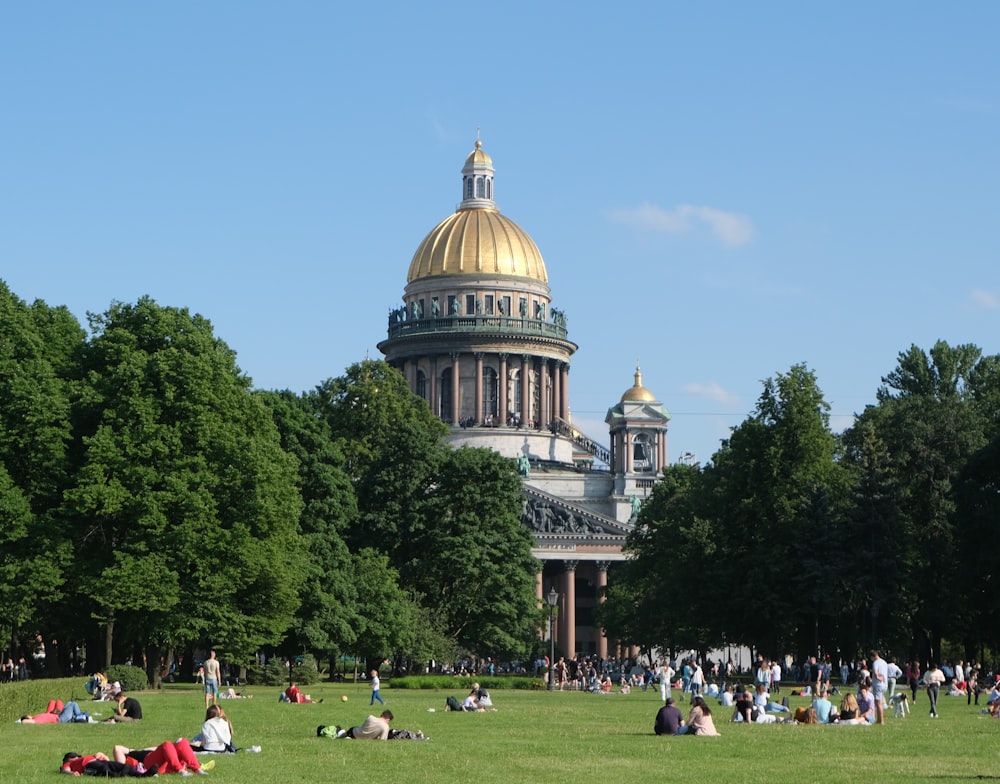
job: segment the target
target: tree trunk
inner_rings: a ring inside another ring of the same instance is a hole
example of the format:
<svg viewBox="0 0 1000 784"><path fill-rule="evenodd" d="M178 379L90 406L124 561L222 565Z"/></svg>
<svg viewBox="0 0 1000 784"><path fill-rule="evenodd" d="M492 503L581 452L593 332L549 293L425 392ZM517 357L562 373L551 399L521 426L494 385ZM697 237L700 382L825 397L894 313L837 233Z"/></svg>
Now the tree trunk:
<svg viewBox="0 0 1000 784"><path fill-rule="evenodd" d="M112 662L113 640L114 620L109 620L105 626L105 651L104 670L107 671L107 668L111 666Z"/></svg>
<svg viewBox="0 0 1000 784"><path fill-rule="evenodd" d="M161 662L160 651L156 646L151 644L145 650L147 680L152 689L162 689L162 666Z"/></svg>

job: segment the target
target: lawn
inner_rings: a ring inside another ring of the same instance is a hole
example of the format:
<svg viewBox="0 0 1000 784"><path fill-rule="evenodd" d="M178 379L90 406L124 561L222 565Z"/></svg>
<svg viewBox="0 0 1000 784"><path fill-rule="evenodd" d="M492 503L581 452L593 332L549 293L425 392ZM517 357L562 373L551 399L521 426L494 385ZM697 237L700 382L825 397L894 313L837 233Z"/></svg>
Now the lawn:
<svg viewBox="0 0 1000 784"><path fill-rule="evenodd" d="M663 738L652 735L653 719L660 703L658 693L637 691L627 696L493 690L497 713L456 714L443 711L447 691L382 690L397 727L423 730L431 741L366 742L316 738L317 724L360 724L369 712L367 685L321 684L307 690L324 704L279 704L277 687L251 687L254 699L222 702L234 725L238 746L261 745L262 752L219 756L210 777L245 784L347 781L357 784L472 782L483 784L518 782L640 782L683 781L789 783L873 781L879 784L1000 779L1000 720L989 719L963 699L941 697L939 720L928 718L926 696L920 693L912 715L880 727L816 727L785 725L735 725L728 723L728 712L710 701L722 738ZM17 714L43 710L47 698L76 699L86 709L108 713L109 704L86 701L82 678L0 685L0 781L27 784L53 780L64 751L110 753L114 743L143 746L197 733L204 714L203 696L196 686L170 685L165 691L138 693L146 718L134 725L17 725ZM808 700L792 697L792 708Z"/></svg>

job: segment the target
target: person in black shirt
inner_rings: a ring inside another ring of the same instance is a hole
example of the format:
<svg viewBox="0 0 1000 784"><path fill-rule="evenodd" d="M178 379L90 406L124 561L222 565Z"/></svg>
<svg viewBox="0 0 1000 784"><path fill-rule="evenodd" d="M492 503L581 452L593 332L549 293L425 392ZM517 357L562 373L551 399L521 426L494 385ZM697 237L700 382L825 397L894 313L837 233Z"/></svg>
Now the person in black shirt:
<svg viewBox="0 0 1000 784"><path fill-rule="evenodd" d="M117 706L112 716L107 721L107 723L114 723L138 721L142 719L142 711L140 703L134 698L127 696L123 690L117 697Z"/></svg>

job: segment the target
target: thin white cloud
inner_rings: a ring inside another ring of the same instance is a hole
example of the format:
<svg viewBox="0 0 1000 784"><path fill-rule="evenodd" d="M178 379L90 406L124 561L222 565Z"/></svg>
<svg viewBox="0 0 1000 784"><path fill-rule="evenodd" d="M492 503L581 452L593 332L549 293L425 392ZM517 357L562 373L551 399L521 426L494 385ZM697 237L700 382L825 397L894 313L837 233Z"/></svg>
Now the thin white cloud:
<svg viewBox="0 0 1000 784"><path fill-rule="evenodd" d="M688 383L683 386L683 391L688 394L697 397L705 398L721 404L731 409L736 409L740 407L741 403L741 398L736 394L728 391L716 382L711 382L707 383Z"/></svg>
<svg viewBox="0 0 1000 784"><path fill-rule="evenodd" d="M1000 308L1000 298L996 293L982 289L974 289L970 291L969 300L974 307L978 308L991 310Z"/></svg>
<svg viewBox="0 0 1000 784"><path fill-rule="evenodd" d="M609 211L610 218L614 221L637 228L669 234L679 234L694 230L700 225L707 226L716 238L731 247L742 246L752 241L756 231L751 219L743 214L721 210L713 207L693 205L680 205L671 210L647 203L635 208L622 208Z"/></svg>

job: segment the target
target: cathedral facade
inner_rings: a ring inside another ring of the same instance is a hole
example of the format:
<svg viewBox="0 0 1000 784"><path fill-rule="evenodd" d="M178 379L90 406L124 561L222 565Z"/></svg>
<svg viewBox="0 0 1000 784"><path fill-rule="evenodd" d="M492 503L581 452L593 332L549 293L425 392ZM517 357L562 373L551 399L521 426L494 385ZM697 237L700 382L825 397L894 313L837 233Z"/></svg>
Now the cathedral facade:
<svg viewBox="0 0 1000 784"><path fill-rule="evenodd" d="M637 367L633 384L608 411L609 447L586 435L573 426L570 413L570 359L578 347L568 337L566 313L553 305L546 268L540 250L522 228L501 213L494 199L494 167L478 139L462 169L462 198L455 212L436 225L419 245L410 264L402 305L390 312L387 337L378 345L388 363L403 373L412 392L425 399L433 412L451 426L451 445L485 447L516 460L525 483L522 520L535 538L534 556L542 563L535 586L540 603L553 587L560 597L556 641L566 656L597 655L606 658L613 647L594 623L594 612L615 563L625 559L622 549L640 505L665 468L668 413L643 384Z"/></svg>

